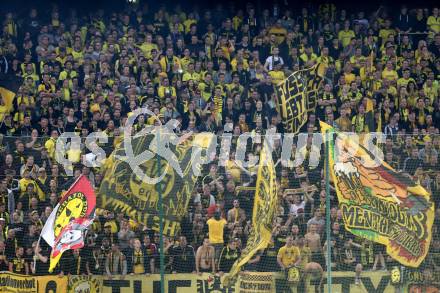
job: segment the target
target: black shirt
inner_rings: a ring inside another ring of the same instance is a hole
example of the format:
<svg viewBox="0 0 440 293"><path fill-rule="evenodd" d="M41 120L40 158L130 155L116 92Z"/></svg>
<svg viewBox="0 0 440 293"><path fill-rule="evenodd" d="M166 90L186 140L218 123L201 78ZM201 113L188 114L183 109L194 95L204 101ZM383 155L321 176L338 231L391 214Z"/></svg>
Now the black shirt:
<svg viewBox="0 0 440 293"><path fill-rule="evenodd" d="M219 271L228 272L229 272L232 267L232 266L237 259L238 259L240 255L240 251L237 249L232 249L228 246L225 246L222 250L220 255L219 262Z"/></svg>
<svg viewBox="0 0 440 293"><path fill-rule="evenodd" d="M187 245L185 247L181 247L180 245L178 246L173 247L170 253L173 257L172 270L177 272L178 273L190 273L194 271L195 271L195 255L193 246Z"/></svg>

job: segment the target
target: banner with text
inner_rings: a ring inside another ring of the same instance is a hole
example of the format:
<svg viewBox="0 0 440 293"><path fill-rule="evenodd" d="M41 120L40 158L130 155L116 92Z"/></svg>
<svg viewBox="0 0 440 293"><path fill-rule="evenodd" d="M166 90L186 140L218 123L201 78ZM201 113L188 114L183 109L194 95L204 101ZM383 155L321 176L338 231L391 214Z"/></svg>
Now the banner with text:
<svg viewBox="0 0 440 293"><path fill-rule="evenodd" d="M283 122L286 132L291 133L298 133L303 125L304 126L308 118L308 113L315 110L316 108L320 86L322 82L322 78L318 73L319 65L316 65L310 68L294 72L281 83L276 88L278 100L277 106Z"/></svg>
<svg viewBox="0 0 440 293"><path fill-rule="evenodd" d="M321 129L329 144L329 161L330 171L336 191L345 227L348 231L358 236L384 245L388 254L405 266L418 267L425 258L428 252L432 236L431 230L434 218L434 205L430 199L430 194L420 185L416 183L408 176L397 172L386 163L381 160L347 134L338 132L327 124L321 122Z"/></svg>
<svg viewBox="0 0 440 293"><path fill-rule="evenodd" d="M25 292L28 293L51 292L67 292L67 287L68 277L51 276L53 275L45 276L41 276L37 277L20 275L12 273L6 272L0 272L0 292L7 293L21 293Z"/></svg>
<svg viewBox="0 0 440 293"><path fill-rule="evenodd" d="M229 287L222 286L219 276L207 273L203 273L201 276L194 274L174 274L165 276L165 292L172 293L262 293L282 292L286 289L285 276L281 273L259 272L247 272L241 274L233 284ZM128 275L123 278L119 276L114 276L110 279L106 276L71 276L69 279L69 293L109 293L118 292L122 293L143 292L160 293L160 275L155 274L150 276L140 275ZM355 272L332 272L332 291L344 293L356 292L379 293L392 293L396 292L397 288L391 284L389 273L383 272L363 272L360 279L360 284L355 284ZM291 288L299 292L310 293L323 292L327 292L327 281L325 277L321 284L318 280L308 279L307 284L300 283L297 288Z"/></svg>

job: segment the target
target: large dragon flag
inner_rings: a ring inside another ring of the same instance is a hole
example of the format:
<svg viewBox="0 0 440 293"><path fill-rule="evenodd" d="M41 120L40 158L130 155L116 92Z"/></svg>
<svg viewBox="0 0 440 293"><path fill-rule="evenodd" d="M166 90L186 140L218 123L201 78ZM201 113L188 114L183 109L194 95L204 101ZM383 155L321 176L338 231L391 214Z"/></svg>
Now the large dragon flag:
<svg viewBox="0 0 440 293"><path fill-rule="evenodd" d="M301 127L305 125L307 121L309 112L315 111L317 103L319 91L325 69L325 64L317 64L311 67L294 72L276 87L277 95L277 107L281 117L286 132L291 133L298 133Z"/></svg>
<svg viewBox="0 0 440 293"><path fill-rule="evenodd" d="M321 122L321 130L329 149L329 170L338 196L339 206L342 211L345 228L353 234L384 245L388 254L403 265L413 267L418 267L424 259L428 251L432 236L431 231L434 218L434 206L430 199L430 194L421 186L405 175L398 173L390 166L382 160L377 159L369 150L357 142L347 134L335 131L330 125Z"/></svg>
<svg viewBox="0 0 440 293"><path fill-rule="evenodd" d="M67 250L80 248L84 246L84 232L93 221L95 214L96 199L94 190L86 176L80 175L65 193L60 201L54 209L47 220L41 232L41 236L52 248L50 259L50 265L49 272L53 271L60 259L63 253Z"/></svg>
<svg viewBox="0 0 440 293"><path fill-rule="evenodd" d="M277 188L275 168L272 156L272 149L268 144L267 140L265 140L264 145L260 153L259 164L257 175L256 188L252 219L252 226L247 244L242 253L239 259L236 260L228 275L223 278L223 284L227 286L231 284L235 279L242 266L246 264L259 250L265 249L268 245L271 239L272 228L277 208Z"/></svg>
<svg viewBox="0 0 440 293"><path fill-rule="evenodd" d="M197 151L206 150L216 146L213 133L201 133L179 137L172 132L164 132L160 134L157 130L147 133L139 133L132 138L127 136L106 160L102 168L103 179L99 191L99 196L97 200L97 207L116 212L122 212L134 220L145 225L150 229L159 232L160 217L159 192L162 196L163 220L163 234L170 236L174 236L180 233L180 223L187 210L197 178L201 165L197 163Z"/></svg>

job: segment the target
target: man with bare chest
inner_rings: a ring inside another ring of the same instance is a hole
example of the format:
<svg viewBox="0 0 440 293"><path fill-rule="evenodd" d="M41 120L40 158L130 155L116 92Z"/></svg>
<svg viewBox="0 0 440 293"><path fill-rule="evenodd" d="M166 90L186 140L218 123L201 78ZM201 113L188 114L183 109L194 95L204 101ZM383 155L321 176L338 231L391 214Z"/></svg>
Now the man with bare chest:
<svg viewBox="0 0 440 293"><path fill-rule="evenodd" d="M323 253L322 249L321 238L319 234L317 232L317 225L315 224L310 224L309 227L309 231L305 236L305 238L307 242L311 252L311 261L323 265Z"/></svg>

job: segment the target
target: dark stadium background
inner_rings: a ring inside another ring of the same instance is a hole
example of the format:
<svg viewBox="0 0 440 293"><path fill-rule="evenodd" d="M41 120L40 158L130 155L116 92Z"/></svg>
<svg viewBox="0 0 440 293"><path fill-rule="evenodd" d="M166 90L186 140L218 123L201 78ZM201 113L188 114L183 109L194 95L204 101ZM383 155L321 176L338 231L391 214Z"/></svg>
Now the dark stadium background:
<svg viewBox="0 0 440 293"><path fill-rule="evenodd" d="M232 6L236 9L245 7L246 3L253 3L258 11L267 8L271 9L276 2L282 8L287 4L294 13L299 12L302 7L318 6L324 3L334 3L340 9L345 9L349 12L353 10L358 11L362 10L369 11L376 9L381 5L385 6L391 11L399 8L403 3L410 8L422 7L438 6L438 1L432 0L406 2L397 0L388 0L384 1L378 0L370 0L366 1L352 0L324 1L326 0L300 1L289 0L269 1L260 0L258 1L237 0L233 1L213 1L191 0L180 1L170 0L156 1L136 0L140 4L147 3L152 10L161 6L171 7L177 3L183 8L191 8L195 5L201 9L213 9L220 3L226 11ZM65 8L75 8L80 12L87 13L99 9L111 8L112 10L121 9L127 4L127 0L78 0L74 1L56 0L2 0L0 3L0 8L2 12L7 11L13 11L20 14L23 11L28 11L29 7L51 7L51 5L56 4Z"/></svg>

